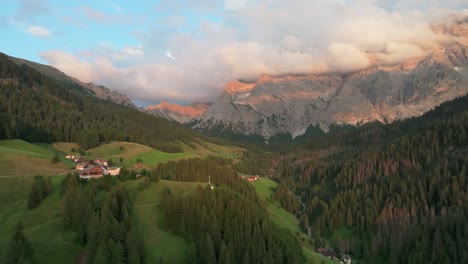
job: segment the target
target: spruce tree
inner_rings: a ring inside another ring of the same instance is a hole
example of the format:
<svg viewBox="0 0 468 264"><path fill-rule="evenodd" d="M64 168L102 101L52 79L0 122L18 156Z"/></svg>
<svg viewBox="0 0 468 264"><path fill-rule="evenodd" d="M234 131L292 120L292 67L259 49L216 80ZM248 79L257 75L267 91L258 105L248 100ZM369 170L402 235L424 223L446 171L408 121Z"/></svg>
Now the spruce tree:
<svg viewBox="0 0 468 264"><path fill-rule="evenodd" d="M98 245L99 229L99 223L100 221L98 212L94 212L91 217L87 227L87 238L88 254L88 258L93 260L96 254L96 250Z"/></svg>
<svg viewBox="0 0 468 264"><path fill-rule="evenodd" d="M140 264L140 258L138 252L134 246L132 246L129 252L128 259L127 263L130 264Z"/></svg>
<svg viewBox="0 0 468 264"><path fill-rule="evenodd" d="M114 264L123 264L124 262L124 250L122 244L119 242L118 242L114 244L113 248L109 249L111 250L111 263Z"/></svg>
<svg viewBox="0 0 468 264"><path fill-rule="evenodd" d="M25 236L23 232L23 227L21 221L17 225L15 232L8 246L5 263L9 264L26 263L30 263L33 255L33 250L29 242Z"/></svg>
<svg viewBox="0 0 468 264"><path fill-rule="evenodd" d="M105 264L110 263L109 260L110 260L108 255L106 243L103 240L99 245L97 249L96 255L94 259L93 264Z"/></svg>
<svg viewBox="0 0 468 264"><path fill-rule="evenodd" d="M58 155L56 154L55 153L51 161L53 164L56 164L60 162L60 159Z"/></svg>

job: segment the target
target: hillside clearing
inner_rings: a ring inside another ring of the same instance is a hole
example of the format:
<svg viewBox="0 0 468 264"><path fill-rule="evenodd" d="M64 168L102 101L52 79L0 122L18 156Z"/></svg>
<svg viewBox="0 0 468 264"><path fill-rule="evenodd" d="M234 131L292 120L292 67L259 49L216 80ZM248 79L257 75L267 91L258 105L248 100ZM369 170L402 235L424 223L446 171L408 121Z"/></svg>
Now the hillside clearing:
<svg viewBox="0 0 468 264"><path fill-rule="evenodd" d="M159 263L162 256L164 263L186 263L186 256L184 252L188 252L188 244L183 238L162 229L160 226L163 215L159 206L163 189L168 188L175 193L182 194L192 192L198 186L206 186L206 183L180 182L161 180L159 182L151 184L149 188L138 193L136 198L134 207L135 217L137 221L139 230L143 234L146 250L146 263Z"/></svg>

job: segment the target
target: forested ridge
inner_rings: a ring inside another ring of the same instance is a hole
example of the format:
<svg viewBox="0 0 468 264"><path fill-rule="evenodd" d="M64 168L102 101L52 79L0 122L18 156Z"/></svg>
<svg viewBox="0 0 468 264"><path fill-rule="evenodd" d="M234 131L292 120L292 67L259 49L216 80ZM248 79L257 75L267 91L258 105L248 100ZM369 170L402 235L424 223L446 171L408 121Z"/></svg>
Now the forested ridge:
<svg viewBox="0 0 468 264"><path fill-rule="evenodd" d="M163 208L166 215L167 227L188 240L191 244L191 250L190 254L192 263L302 263L302 254L299 242L288 230L277 226L269 220L266 212L253 202L226 188L220 187L213 189L208 187L204 189L199 188L192 194L184 196L173 196L169 191L165 193Z"/></svg>
<svg viewBox="0 0 468 264"><path fill-rule="evenodd" d="M300 146L295 146L279 155L275 154L269 165L275 171L274 175L281 183L275 195L286 209L298 215L304 230L310 228L316 246L330 246L342 252L350 253L353 258L368 263L468 263L468 96L444 104L421 117L385 125L376 123L365 125L353 130L334 133ZM333 242L328 240L337 230L350 230L351 236L339 237ZM297 203L290 201L290 192L295 193L305 205L298 214ZM260 160L265 164L261 155L257 155ZM262 171L269 171L266 165Z"/></svg>
<svg viewBox="0 0 468 264"><path fill-rule="evenodd" d="M205 188L198 188L195 192L182 195L175 195L168 189L164 194L161 205L165 213L166 227L191 243L189 255L192 263L302 263L302 250L299 242L296 237L287 230L272 223L268 217L266 206L260 200L253 186L240 178L232 167L232 161L214 157L203 159L197 158L193 159L167 162L158 166L151 174L164 179L192 182L207 182L209 176L212 185Z"/></svg>
<svg viewBox="0 0 468 264"><path fill-rule="evenodd" d="M71 142L79 142L82 148L86 149L97 146L100 142L109 141L129 141L143 144L169 152L181 152L181 148L175 141L191 142L195 136L194 132L177 124L111 102L83 94L72 87L66 87L61 83L42 74L25 64L19 65L13 62L5 54L0 54L0 139L10 139L17 138L32 142L54 142L58 141Z"/></svg>

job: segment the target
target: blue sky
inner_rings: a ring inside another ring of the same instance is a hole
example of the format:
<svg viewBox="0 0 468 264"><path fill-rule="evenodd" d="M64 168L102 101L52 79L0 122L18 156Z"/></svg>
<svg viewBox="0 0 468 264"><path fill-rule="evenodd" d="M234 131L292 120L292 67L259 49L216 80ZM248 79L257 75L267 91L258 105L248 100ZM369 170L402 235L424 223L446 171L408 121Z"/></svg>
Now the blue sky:
<svg viewBox="0 0 468 264"><path fill-rule="evenodd" d="M195 101L212 101L218 96L227 82L237 79L256 79L261 73L276 74L305 72L350 71L368 67L374 63L385 64L401 62L413 56L422 56L441 39L431 31L431 25L468 14L468 0L433 0L429 1L411 0L296 0L292 1L270 0L183 0L161 1L97 0L84 1L72 0L3 0L0 12L0 31L3 37L0 43L0 52L53 66L85 82L94 82L125 93L138 102L156 103L162 100L184 103Z"/></svg>

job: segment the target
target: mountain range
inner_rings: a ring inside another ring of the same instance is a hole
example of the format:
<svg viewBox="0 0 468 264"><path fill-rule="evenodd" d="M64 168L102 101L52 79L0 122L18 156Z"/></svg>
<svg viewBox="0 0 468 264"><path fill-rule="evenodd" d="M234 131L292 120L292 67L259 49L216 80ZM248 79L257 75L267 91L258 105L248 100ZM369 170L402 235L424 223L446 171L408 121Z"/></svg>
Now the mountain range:
<svg viewBox="0 0 468 264"><path fill-rule="evenodd" d="M288 74L280 76L261 75L256 81L248 82L239 80L228 83L221 95L211 106L203 105L203 107L169 105L165 102L160 105L147 108L148 112L182 123L191 125L194 129L222 134L226 132L247 135L259 135L267 139L278 134L289 134L295 137L303 135L310 126L318 127L327 133L331 125L358 125L369 122L378 121L385 123L421 115L443 102L468 93L468 19L460 19L448 25L440 25L433 28L434 32L450 39L439 46L428 48L425 56L412 58L396 65L376 65L360 71L342 73L334 72L315 74Z"/></svg>
<svg viewBox="0 0 468 264"><path fill-rule="evenodd" d="M355 126L374 121L388 123L398 120L421 115L442 103L468 93L468 18L457 20L450 24L434 26L433 31L446 39L434 47L426 48L426 55L412 58L395 65L375 65L365 69L353 72L334 72L273 75L263 74L255 81L236 80L226 84L222 93L213 103L193 103L187 106L183 106L166 102L140 109L144 112L189 126L196 130L213 134L258 135L267 139L279 134L290 134L293 138L304 134L311 126L329 132L330 126L351 125ZM63 85L84 95L106 100L131 108L137 108L127 95L93 83L84 83L50 66L8 56L8 58L19 66L26 65Z"/></svg>

